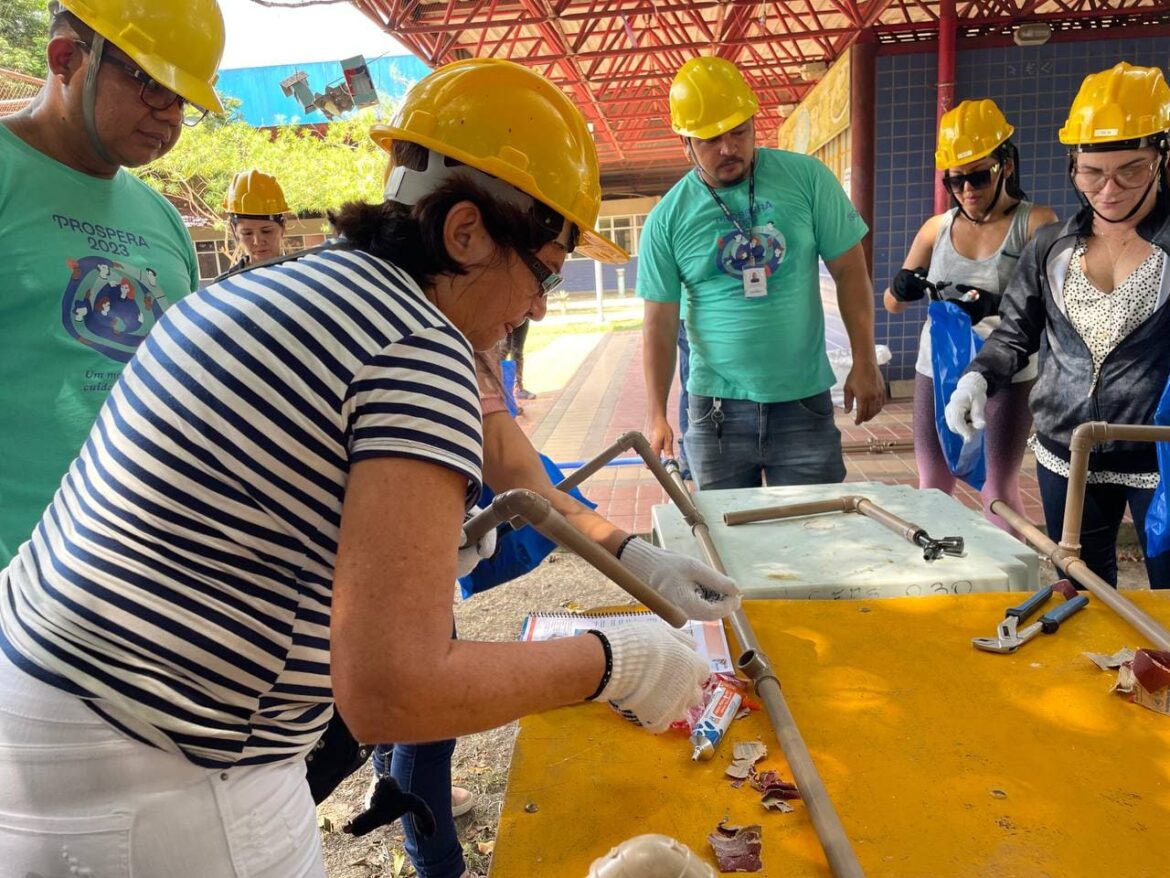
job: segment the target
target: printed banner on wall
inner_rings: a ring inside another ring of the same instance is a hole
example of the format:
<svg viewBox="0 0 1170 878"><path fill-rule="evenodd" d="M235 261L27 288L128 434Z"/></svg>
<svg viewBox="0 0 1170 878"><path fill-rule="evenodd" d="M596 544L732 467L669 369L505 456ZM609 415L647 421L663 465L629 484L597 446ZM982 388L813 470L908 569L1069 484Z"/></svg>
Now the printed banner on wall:
<svg viewBox="0 0 1170 878"><path fill-rule="evenodd" d="M778 148L805 154L811 154L848 128L850 120L850 51L847 50L828 71L821 81L811 90L790 117L785 120L778 132Z"/></svg>

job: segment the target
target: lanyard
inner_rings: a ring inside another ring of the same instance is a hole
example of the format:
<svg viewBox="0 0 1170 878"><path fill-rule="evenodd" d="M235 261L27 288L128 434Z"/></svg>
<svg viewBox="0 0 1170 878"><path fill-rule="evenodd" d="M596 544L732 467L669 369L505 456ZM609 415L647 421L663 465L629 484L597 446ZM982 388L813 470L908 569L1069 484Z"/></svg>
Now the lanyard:
<svg viewBox="0 0 1170 878"><path fill-rule="evenodd" d="M710 186L697 168L696 173L720 208L726 218L735 228L741 237L746 241L750 240L749 230L745 230L734 216L727 205L720 197L714 187ZM749 227L754 226L755 218L754 180L755 156L753 156L749 179L748 209L749 213Z"/></svg>

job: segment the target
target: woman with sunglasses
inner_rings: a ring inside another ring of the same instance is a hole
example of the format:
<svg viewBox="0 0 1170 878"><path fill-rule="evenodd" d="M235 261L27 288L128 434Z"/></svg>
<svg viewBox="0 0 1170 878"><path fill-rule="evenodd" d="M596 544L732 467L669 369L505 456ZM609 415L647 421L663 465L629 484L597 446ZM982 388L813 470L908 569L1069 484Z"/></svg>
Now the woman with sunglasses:
<svg viewBox="0 0 1170 878"><path fill-rule="evenodd" d="M983 425L988 410L1029 356L1040 350L1040 375L1029 400L1036 430L1033 445L1048 534L1059 539L1063 520L1072 431L1082 422L1101 421L1124 424L1150 424L1170 373L1170 269L1170 184L1167 179L1170 126L1170 92L1162 70L1121 64L1085 78L1058 139L1069 147L1069 177L1083 207L1068 223L1043 229L1025 251L1001 307L1002 321L961 379L946 409L947 425L964 437ZM1081 555L1097 576L1116 584L1116 539L1127 504L1144 550L1146 514L1159 478L1154 444L1112 440L1099 446L1090 458L1081 535ZM1170 554L1145 561L1152 588L1170 587Z"/></svg>
<svg viewBox="0 0 1170 878"><path fill-rule="evenodd" d="M985 339L998 324L998 300L1015 272L1022 249L1040 227L1057 219L1052 209L1031 204L1020 186L1018 150L1010 139L1014 130L993 100L964 101L941 118L935 159L955 207L928 220L917 233L902 267L883 296L887 311L900 314L935 290L962 286L978 289L971 299L955 300L969 314L975 332ZM1001 498L1019 508L1019 474L1030 424L1027 399L1037 372L1034 356L1012 375L1010 384L988 409L985 439L986 479L981 488L985 509L992 499ZM921 334L914 389L913 430L920 489L934 488L952 494L957 480L945 458L936 425L934 370L929 316ZM987 512L989 519L1006 530L1006 523Z"/></svg>
<svg viewBox="0 0 1170 878"><path fill-rule="evenodd" d="M687 638L666 626L637 625L541 643L452 641L452 590L465 511L480 495L483 436L472 351L489 348L537 308L545 287L575 242L585 254L617 263L627 254L593 232L601 195L595 146L581 113L552 82L512 62L476 58L439 68L415 85L377 137L396 164L383 205L346 205L331 218L344 240L213 283L171 307L126 368L45 515L0 578L0 856L7 874L168 875L177 878L324 878L320 840L303 761L337 709L361 741L432 741L494 727L523 715L592 699L608 701L655 733L699 704L709 669Z"/></svg>

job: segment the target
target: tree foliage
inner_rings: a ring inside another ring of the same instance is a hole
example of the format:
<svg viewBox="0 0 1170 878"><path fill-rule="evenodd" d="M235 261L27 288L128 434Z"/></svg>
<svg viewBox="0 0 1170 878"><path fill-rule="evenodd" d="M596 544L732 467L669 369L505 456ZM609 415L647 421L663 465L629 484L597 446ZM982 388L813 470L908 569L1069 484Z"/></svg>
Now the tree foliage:
<svg viewBox="0 0 1170 878"><path fill-rule="evenodd" d="M1 0L0 5L0 68L7 68L27 75L45 78L47 71L45 53L48 37L49 17L45 0Z"/></svg>
<svg viewBox="0 0 1170 878"><path fill-rule="evenodd" d="M226 221L223 204L228 186L235 173L253 168L277 177L293 213L319 215L350 200L380 201L386 156L369 138L369 129L385 111L384 107L380 114L368 110L348 119L335 121L321 128L289 126L275 129L254 129L234 114L223 120L210 117L197 127L184 130L178 144L163 158L135 172L149 185L167 196L186 202L191 212L222 228Z"/></svg>

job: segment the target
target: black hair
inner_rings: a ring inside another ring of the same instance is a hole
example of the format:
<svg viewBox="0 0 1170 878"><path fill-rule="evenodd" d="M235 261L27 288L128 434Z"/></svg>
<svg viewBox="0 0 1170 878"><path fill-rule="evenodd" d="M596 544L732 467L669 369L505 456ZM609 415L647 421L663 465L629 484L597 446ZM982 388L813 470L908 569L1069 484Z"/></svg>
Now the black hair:
<svg viewBox="0 0 1170 878"><path fill-rule="evenodd" d="M51 2L48 6L50 15L49 35L50 39L66 33L72 33L84 42L91 43L95 35L95 30L79 18L56 2Z"/></svg>
<svg viewBox="0 0 1170 878"><path fill-rule="evenodd" d="M531 220L531 213L499 201L470 180L457 178L433 191L412 206L388 201L378 204L350 202L326 214L335 230L355 247L393 263L424 287L441 274L466 274L466 269L448 255L443 239L445 219L452 208L461 201L470 201L478 207L486 230L501 251L512 248L534 253L554 238ZM397 141L392 146L393 162L414 169L426 168L427 149L416 144Z"/></svg>
<svg viewBox="0 0 1170 878"><path fill-rule="evenodd" d="M1005 174L1004 190L1007 195L1017 200L1027 200L1027 195L1020 183L1020 162L1018 149L1009 137L1003 141L991 154L1004 166L1010 159L1012 167L1012 172L1010 176Z"/></svg>

